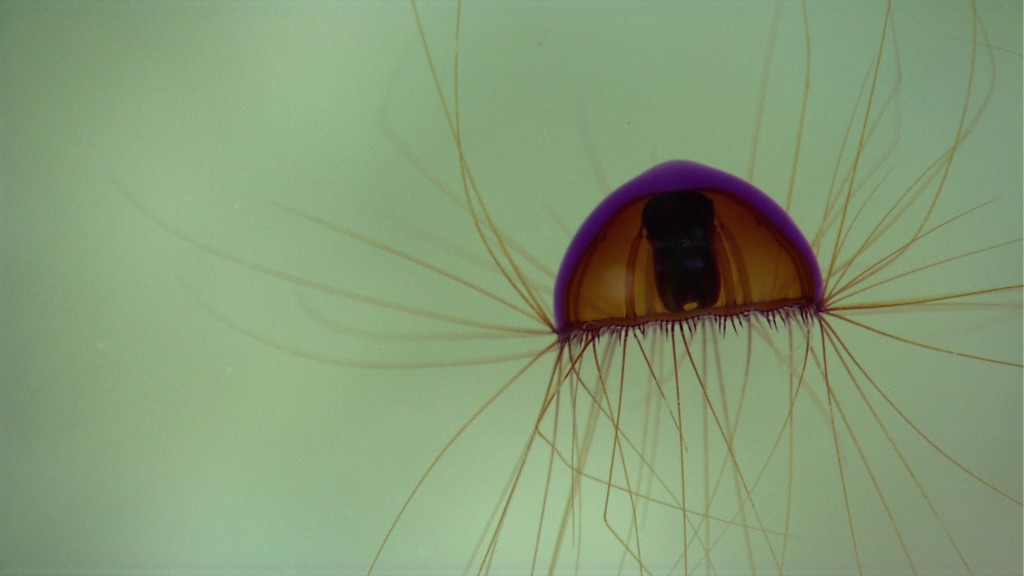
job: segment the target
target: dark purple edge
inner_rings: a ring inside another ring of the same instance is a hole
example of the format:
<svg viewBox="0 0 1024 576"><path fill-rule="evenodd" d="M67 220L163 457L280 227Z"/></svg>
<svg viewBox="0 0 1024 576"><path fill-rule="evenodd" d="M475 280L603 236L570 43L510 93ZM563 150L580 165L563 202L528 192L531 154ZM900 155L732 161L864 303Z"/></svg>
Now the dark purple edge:
<svg viewBox="0 0 1024 576"><path fill-rule="evenodd" d="M627 204L638 198L661 192L685 189L712 189L720 191L751 204L785 235L793 244L806 264L812 271L816 294L814 304L820 305L823 299L823 282L816 256L802 233L787 213L770 197L752 185L739 178L725 172L692 161L674 160L656 165L624 184L604 199L585 220L570 243L560 267L554 290L554 310L557 332L562 335L566 328L564 305L564 295L574 271L587 248L607 221Z"/></svg>

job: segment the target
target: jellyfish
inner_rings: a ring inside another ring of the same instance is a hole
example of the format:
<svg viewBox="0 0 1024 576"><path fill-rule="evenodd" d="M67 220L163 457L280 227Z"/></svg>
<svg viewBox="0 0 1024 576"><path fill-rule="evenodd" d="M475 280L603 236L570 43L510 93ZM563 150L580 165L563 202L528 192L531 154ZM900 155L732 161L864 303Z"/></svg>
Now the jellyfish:
<svg viewBox="0 0 1024 576"><path fill-rule="evenodd" d="M840 159L814 236L806 240L783 208L745 180L691 161L667 161L642 172L604 199L576 231L555 277L550 308L528 273L531 255L495 223L464 137L457 80L451 93L442 87L418 11L419 32L457 155L462 201L490 262L514 294L508 302L485 290L486 296L536 322L553 340L525 359L438 452L399 509L370 568L371 574L422 487L454 444L509 388L539 371L546 383L527 438L469 556L469 569L482 573L510 566L543 573L586 571L602 566L646 573L790 572L811 566L854 574L894 568L913 573L949 570L971 572L988 559L966 551L964 529L937 502L934 471L927 480L918 457L926 451L932 470L944 468L997 502L1008 515L1020 514L1020 486L995 484L941 443L896 396L897 386L925 386L909 378L897 382L870 364L859 348L872 337L905 354L993 367L1013 387L1020 374L1020 358L968 351L901 330L896 311L990 306L1019 320L1019 282L891 296L888 285L974 255L972 248L914 261L912 253L932 235L970 214L970 210L940 218L933 211L948 190L947 175L986 106L986 89L974 79L975 68L994 64L985 26L972 3L967 81L955 132L896 196L878 200L877 191L891 184L879 169L892 143L878 126L893 113L902 75L893 5L888 4L877 21L873 59L865 75ZM791 208L803 143L797 127L786 206ZM810 91L804 87L797 117L802 127ZM979 253L1008 248L1012 242L978 247ZM539 489L524 488L531 474L539 478ZM456 40L466 25L455 15ZM536 365L551 358L549 373Z"/></svg>
<svg viewBox="0 0 1024 576"><path fill-rule="evenodd" d="M376 515L338 512L350 522L339 546L355 540L370 574L405 567L476 573L589 573L985 572L1016 569L1020 560L1020 231L985 224L1019 200L1019 142L980 154L971 148L999 129L998 101L1013 82L1014 49L989 32L1000 23L972 2L961 5L952 39L925 25L930 9L894 3L834 16L807 6L746 6L744 19L706 13L702 5L646 7L640 31L620 12L595 10L584 23L551 25L546 14L503 11L491 15L460 4L416 6L405 16L415 40L381 97L381 129L393 150L370 190L342 207L288 197L270 201L271 213L317 237L292 263L239 253L182 230L132 195L132 202L162 228L221 262L298 293L291 333L263 325L198 291L204 311L230 329L280 353L342 371L379 399L368 417L344 428L343 441L371 447L373 458L352 459L351 471ZM331 242L355 248L317 276L299 262ZM829 18L861 22L823 36ZM651 72L634 63L645 58L673 63ZM561 98L571 79L581 96ZM936 47L943 57L910 57ZM568 41L561 27L582 26Z"/></svg>

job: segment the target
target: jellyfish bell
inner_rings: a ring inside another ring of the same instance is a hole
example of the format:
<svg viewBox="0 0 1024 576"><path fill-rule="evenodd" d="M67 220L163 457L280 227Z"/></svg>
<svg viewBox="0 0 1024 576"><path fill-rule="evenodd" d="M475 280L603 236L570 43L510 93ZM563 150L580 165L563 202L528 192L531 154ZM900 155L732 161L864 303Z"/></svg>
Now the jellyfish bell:
<svg viewBox="0 0 1024 576"><path fill-rule="evenodd" d="M653 167L613 192L591 213L569 245L555 284L554 312L559 334L564 337L577 331L592 331L608 326L627 327L645 323L684 320L705 314L721 317L785 311L810 312L822 304L823 285L820 271L811 247L787 214L767 195L738 178L695 162L671 161Z"/></svg>

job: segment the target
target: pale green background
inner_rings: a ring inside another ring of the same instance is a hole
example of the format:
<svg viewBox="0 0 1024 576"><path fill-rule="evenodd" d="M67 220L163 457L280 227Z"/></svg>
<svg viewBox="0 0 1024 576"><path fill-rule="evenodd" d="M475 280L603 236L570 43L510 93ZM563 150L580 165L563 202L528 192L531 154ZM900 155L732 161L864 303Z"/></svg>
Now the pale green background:
<svg viewBox="0 0 1024 576"><path fill-rule="evenodd" d="M263 345L223 325L204 305L285 346L372 363L470 358L509 352L503 344L436 343L336 335L312 320L295 288L214 256L166 233L128 200L130 193L170 225L226 251L337 286L496 322L529 325L501 306L456 290L450 282L272 209L266 198L309 210L508 293L500 280L453 247L479 256L470 225L384 137L379 120L386 97L397 136L443 183L458 185L452 145L420 50L410 9L405 3L7 3L0 10L0 574L357 572L364 570L403 498L440 446L515 366L408 371L346 368L310 361ZM530 4L520 9L489 3L465 9L460 56L465 147L490 205L507 232L555 269L570 232L602 194L658 160L683 156L744 175L772 4L619 7L614 3ZM1021 495L1021 371L920 355L905 363L898 345L869 339L864 354L888 383L946 386L905 400L944 446L999 486ZM995 203L930 246L921 257L1021 238L1021 8L1018 2L981 3L997 61L995 96L954 171L939 213L946 218L991 198ZM423 567L460 570L480 527L460 517L462 510L490 509L528 428L543 385L540 370L470 435L418 501L389 550L384 571ZM965 3L918 3L895 7L904 70L898 148L892 153L888 194L900 190L949 144L961 103L971 36ZM814 60L810 113L795 218L807 230L815 229L840 138L876 45L884 5L834 2L811 7ZM940 464L921 473L934 482L956 475L956 488L935 492L979 571L1016 571L1020 566L1020 511ZM775 195L785 186L803 76L797 6L788 6L774 63L755 183ZM1020 311L925 311L903 316L946 345L1020 362ZM1021 283L1020 244L930 280L963 288ZM336 298L308 297L318 313L357 326L402 330L402 317ZM442 81L449 90L454 12L447 7L424 14ZM903 294L943 292L942 286L912 284ZM978 73L978 88L993 77L987 67ZM509 343L513 352L541 345Z"/></svg>

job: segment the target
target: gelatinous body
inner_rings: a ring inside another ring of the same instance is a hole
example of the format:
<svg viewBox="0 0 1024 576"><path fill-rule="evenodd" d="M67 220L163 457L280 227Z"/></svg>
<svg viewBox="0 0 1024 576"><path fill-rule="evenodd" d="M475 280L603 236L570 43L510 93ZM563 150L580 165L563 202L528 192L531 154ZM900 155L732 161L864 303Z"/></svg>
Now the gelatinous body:
<svg viewBox="0 0 1024 576"><path fill-rule="evenodd" d="M756 311L767 312L784 308L815 308L821 304L823 286L819 268L809 244L786 213L766 195L736 177L694 162L673 161L652 168L612 193L587 219L571 243L561 267L555 289L555 315L559 333L686 319L701 315L734 316Z"/></svg>

